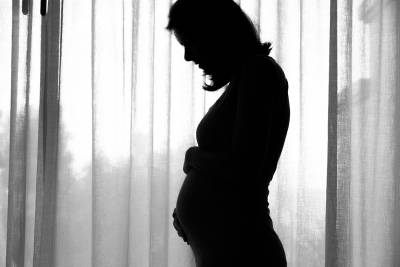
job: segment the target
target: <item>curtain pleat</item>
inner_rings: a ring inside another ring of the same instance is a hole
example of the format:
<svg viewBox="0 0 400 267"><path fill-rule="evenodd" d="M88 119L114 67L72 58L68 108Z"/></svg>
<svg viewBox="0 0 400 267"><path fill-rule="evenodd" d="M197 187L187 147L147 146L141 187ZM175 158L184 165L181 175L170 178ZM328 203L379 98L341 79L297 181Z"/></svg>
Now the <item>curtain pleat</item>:
<svg viewBox="0 0 400 267"><path fill-rule="evenodd" d="M35 188L38 146L38 115L40 84L40 47L38 43L40 34L40 24L39 17L32 14L24 16L21 11L21 7L19 1L12 1L12 7L5 5L0 9L12 11L12 17L4 16L12 21L12 25L3 20L2 26L10 26L10 32L2 31L3 35L0 39L4 40L7 33L10 33L10 50L5 49L6 55L0 58L10 60L2 60L3 64L0 70L6 77L8 65L10 71L11 83L5 80L1 80L2 88L0 96L2 104L0 115L2 119L1 141L0 172L1 180L5 182L2 187L6 197L8 195L8 200L1 201L2 211L8 212L7 223L2 225L7 227L7 238L2 239L7 242L7 249L3 249L5 257L0 256L0 266L21 266L32 264L35 211ZM34 12L37 7L30 2L31 12ZM9 168L4 168L6 161ZM8 128L4 123L8 123Z"/></svg>
<svg viewBox="0 0 400 267"><path fill-rule="evenodd" d="M264 40L271 39L273 47L272 54L282 66L285 71L289 81L289 94L291 110L291 119L288 133L277 171L270 185L270 194L269 199L272 218L277 231L283 241L288 260L288 265L309 266L324 266L325 212L325 194L326 180L320 177L326 177L326 155L328 106L329 18L329 3L318 1L269 1L264 13L265 18L270 11L272 18L262 20L261 33L265 27L265 33L271 33L271 37L265 36Z"/></svg>
<svg viewBox="0 0 400 267"><path fill-rule="evenodd" d="M132 130L131 134L132 146L132 175L131 186L130 235L130 265L135 266L141 265L150 266L151 250L150 252L151 242L150 230L151 216L151 204L152 192L151 188L152 176L153 125L151 123L153 119L154 69L154 1L140 1L137 12L138 18L137 23L137 40L135 73L136 71L135 97L132 103L134 111L134 116L132 119Z"/></svg>
<svg viewBox="0 0 400 267"><path fill-rule="evenodd" d="M58 151L57 196L55 246L55 261L53 266L92 266L92 256L93 252L92 241L92 207L94 203L92 185L92 144L94 135L92 135L92 112L93 108L92 85L92 38L92 30L91 1L63 1L62 36L62 55L60 63L60 97L59 101L60 109L59 115L60 121L58 129L59 133Z"/></svg>
<svg viewBox="0 0 400 267"><path fill-rule="evenodd" d="M325 267L338 266L338 243L336 230L337 212L337 202L338 198L337 191L337 163L338 159L337 154L337 128L338 130L337 119L338 104L337 97L337 86L338 82L337 77L338 69L337 50L338 52L337 23L338 16L337 11L337 0L331 0L330 3L331 14L330 19L330 30L329 53L329 93L328 116L328 129L327 164L327 178L326 201L326 208L325 225L326 229L325 244Z"/></svg>
<svg viewBox="0 0 400 267"><path fill-rule="evenodd" d="M92 28L93 32L92 49L93 62L92 107L92 185L92 266L124 266L128 264L126 255L128 244L128 218L129 212L128 207L130 167L130 120L129 116L130 104L126 99L130 99L129 94L125 96L124 82L123 55L123 2L119 1L110 6L107 1L98 0L93 2L93 23Z"/></svg>
<svg viewBox="0 0 400 267"><path fill-rule="evenodd" d="M170 1L153 1L154 14L153 21L153 42L152 46L153 52L153 107L152 122L153 126L152 157L152 168L151 191L150 208L151 212L150 219L150 249L151 253L150 258L150 266L169 266L169 248L168 243L170 236L173 236L173 230L170 224L171 215L170 211L172 207L169 202L170 196L169 190L170 186L169 168L169 128L170 98L171 84L170 77L171 61L170 56L172 36L165 30L168 20L168 13L170 5Z"/></svg>
<svg viewBox="0 0 400 267"><path fill-rule="evenodd" d="M11 83L11 73L12 37L12 16L13 10L11 1L2 1L0 4L1 15L0 16L0 25L2 25L0 33L0 58L3 60L0 60L0 82L1 86L0 93L0 266L6 266L7 239L7 230L8 196L9 161L10 139L10 129Z"/></svg>
<svg viewBox="0 0 400 267"><path fill-rule="evenodd" d="M42 17L41 32L41 65L39 125L38 142L38 156L36 186L35 228L34 245L33 266L54 266L55 261L56 249L55 245L56 233L57 196L58 184L58 152L59 130L59 98L60 100L59 79L61 53L62 27L62 2L55 1L48 4L48 16Z"/></svg>
<svg viewBox="0 0 400 267"><path fill-rule="evenodd" d="M337 24L336 41L337 53L331 50L337 62L337 66L331 64L331 70L337 68L337 111L332 113L332 126L336 115L337 131L330 132L331 143L336 143L337 152L329 151L337 160L336 174L331 173L331 183L328 176L328 191L331 195L327 208L331 216L327 220L327 235L334 243L329 250L327 246L327 265L332 266L397 266L399 261L399 240L398 207L399 170L392 162L398 162L397 156L399 152L397 113L399 104L398 91L398 32L399 5L397 1L372 0L368 1L355 0L349 1L337 0L337 15L333 23ZM329 103L334 103L335 96L331 95Z"/></svg>
<svg viewBox="0 0 400 267"><path fill-rule="evenodd" d="M12 48L11 93L10 126L10 141L9 155L10 159L15 159L9 161L8 202L7 231L7 237L6 266L22 266L24 262L25 228L25 192L26 170L26 142L27 98L28 92L26 75L28 71L26 61L26 55L29 48L27 46L27 21L25 16L21 22L19 17L20 9L19 1L13 1L12 14L14 19L12 26Z"/></svg>

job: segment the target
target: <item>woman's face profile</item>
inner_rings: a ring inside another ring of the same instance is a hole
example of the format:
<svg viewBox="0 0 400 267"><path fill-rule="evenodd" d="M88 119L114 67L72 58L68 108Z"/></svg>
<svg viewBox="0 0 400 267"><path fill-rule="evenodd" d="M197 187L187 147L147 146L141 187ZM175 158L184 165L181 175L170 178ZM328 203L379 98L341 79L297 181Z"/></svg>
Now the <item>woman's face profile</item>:
<svg viewBox="0 0 400 267"><path fill-rule="evenodd" d="M185 51L184 55L184 59L189 62L191 61L196 64L199 68L203 70L205 74L210 74L218 71L223 60L218 57L218 53L215 53L212 48L207 48L205 45L190 39L186 38L184 34L177 30L174 30L174 34L178 42L184 47Z"/></svg>

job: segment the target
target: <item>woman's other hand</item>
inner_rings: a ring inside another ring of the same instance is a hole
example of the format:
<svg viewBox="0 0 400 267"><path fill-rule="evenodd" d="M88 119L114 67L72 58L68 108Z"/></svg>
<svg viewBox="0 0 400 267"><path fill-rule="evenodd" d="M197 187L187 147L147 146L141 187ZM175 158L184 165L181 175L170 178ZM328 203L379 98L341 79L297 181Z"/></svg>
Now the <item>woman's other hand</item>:
<svg viewBox="0 0 400 267"><path fill-rule="evenodd" d="M193 161L195 157L195 154L199 151L199 147L195 146L192 146L186 151L185 156L183 168L184 173L187 174L193 166Z"/></svg>
<svg viewBox="0 0 400 267"><path fill-rule="evenodd" d="M180 237L188 244L189 244L185 232L184 232L179 220L176 213L176 209L174 209L173 214L173 216L172 214L174 220L173 221L173 225L177 232Z"/></svg>
<svg viewBox="0 0 400 267"><path fill-rule="evenodd" d="M192 146L186 151L184 163L183 167L183 171L187 174L193 168L203 172L208 172L217 173L221 171L225 173L232 168L231 163L231 158L229 153L221 151L206 151L197 146Z"/></svg>

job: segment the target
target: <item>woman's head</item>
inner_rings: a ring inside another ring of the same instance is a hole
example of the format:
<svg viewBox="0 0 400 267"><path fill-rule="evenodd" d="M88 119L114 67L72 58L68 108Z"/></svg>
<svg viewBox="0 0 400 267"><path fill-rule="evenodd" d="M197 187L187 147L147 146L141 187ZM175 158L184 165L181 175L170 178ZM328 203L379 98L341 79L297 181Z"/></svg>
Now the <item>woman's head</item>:
<svg viewBox="0 0 400 267"><path fill-rule="evenodd" d="M257 32L252 22L248 17L234 1L230 0L177 0L171 7L169 15L169 21L167 29L174 32L177 39L185 48L185 60L192 61L197 64L203 69L205 74L210 75L212 85L205 84L204 89L208 91L215 91L227 84L239 69L244 59L250 55L262 53L268 55L271 49L270 43L261 43Z"/></svg>

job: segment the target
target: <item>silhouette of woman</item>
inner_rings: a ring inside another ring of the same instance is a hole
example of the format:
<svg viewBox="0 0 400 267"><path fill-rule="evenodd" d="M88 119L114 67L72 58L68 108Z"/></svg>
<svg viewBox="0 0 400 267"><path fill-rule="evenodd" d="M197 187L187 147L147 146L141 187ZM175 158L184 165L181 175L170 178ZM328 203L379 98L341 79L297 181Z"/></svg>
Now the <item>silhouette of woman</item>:
<svg viewBox="0 0 400 267"><path fill-rule="evenodd" d="M273 227L268 208L268 186L274 174L284 143L288 129L290 113L288 95L288 85L284 72L270 55L271 43L261 43L257 32L251 21L233 0L178 0L171 7L167 29L174 33L175 37L185 47L185 60L195 62L212 81L203 85L204 90L213 91L225 87L225 91L208 111L197 127L196 135L198 146L191 147L186 151L183 169L186 175L177 199L176 207L173 213L173 224L178 233L192 248L197 267L229 267L233 266L258 267L281 267L287 265L283 246Z"/></svg>

